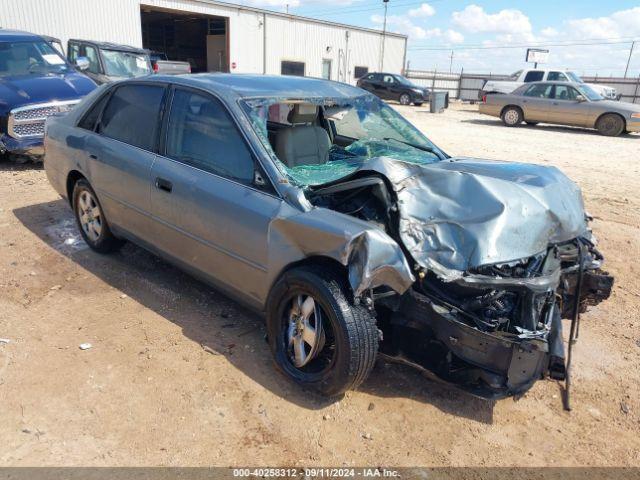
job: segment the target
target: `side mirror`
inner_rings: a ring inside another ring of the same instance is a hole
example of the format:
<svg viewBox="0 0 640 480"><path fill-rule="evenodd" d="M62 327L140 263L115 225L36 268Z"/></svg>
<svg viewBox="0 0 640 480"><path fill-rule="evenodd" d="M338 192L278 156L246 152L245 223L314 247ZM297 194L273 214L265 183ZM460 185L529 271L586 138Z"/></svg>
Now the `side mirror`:
<svg viewBox="0 0 640 480"><path fill-rule="evenodd" d="M75 62L75 66L81 71L84 71L88 69L90 65L90 60L86 57L78 57Z"/></svg>
<svg viewBox="0 0 640 480"><path fill-rule="evenodd" d="M582 95L577 95L576 100L579 102L585 102L586 100L586 98Z"/></svg>

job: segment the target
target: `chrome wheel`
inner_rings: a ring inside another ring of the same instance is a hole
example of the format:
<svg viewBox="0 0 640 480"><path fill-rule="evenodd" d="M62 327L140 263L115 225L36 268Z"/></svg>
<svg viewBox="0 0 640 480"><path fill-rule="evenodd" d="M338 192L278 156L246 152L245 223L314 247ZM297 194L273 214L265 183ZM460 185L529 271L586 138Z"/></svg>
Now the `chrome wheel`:
<svg viewBox="0 0 640 480"><path fill-rule="evenodd" d="M509 124L510 125L514 125L518 123L520 123L520 115L518 111L514 109L511 109L506 111L504 116L505 118L505 122Z"/></svg>
<svg viewBox="0 0 640 480"><path fill-rule="evenodd" d="M325 338L322 322L322 314L321 310L312 296L299 294L292 299L288 315L288 326L287 335L289 360L298 368L302 368L315 358L318 353L324 348Z"/></svg>
<svg viewBox="0 0 640 480"><path fill-rule="evenodd" d="M89 190L82 190L78 197L77 206L77 213L80 225L88 238L93 242L97 241L102 233L103 225L102 213L97 201Z"/></svg>

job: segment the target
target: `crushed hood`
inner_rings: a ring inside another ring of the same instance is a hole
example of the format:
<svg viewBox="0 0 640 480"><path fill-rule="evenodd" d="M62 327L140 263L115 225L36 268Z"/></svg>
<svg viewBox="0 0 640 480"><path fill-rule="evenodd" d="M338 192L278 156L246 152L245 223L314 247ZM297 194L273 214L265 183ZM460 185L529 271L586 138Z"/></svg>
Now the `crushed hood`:
<svg viewBox="0 0 640 480"><path fill-rule="evenodd" d="M453 158L425 165L402 162L386 157L381 157L365 162L359 170L381 173L389 180L398 198L399 219L399 234L405 247L420 266L433 271L446 281L452 281L462 276L465 271L482 265L507 263L526 258L545 251L549 245L570 240L583 234L587 228L581 192L577 185L556 168L538 165L463 158Z"/></svg>

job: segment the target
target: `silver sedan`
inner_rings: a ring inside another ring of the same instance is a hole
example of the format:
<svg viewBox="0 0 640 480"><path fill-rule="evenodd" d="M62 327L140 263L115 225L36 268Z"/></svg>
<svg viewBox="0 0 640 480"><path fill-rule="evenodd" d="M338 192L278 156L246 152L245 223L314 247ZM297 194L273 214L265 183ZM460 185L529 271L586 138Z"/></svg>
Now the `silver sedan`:
<svg viewBox="0 0 640 480"><path fill-rule="evenodd" d="M500 117L505 125L511 127L517 126L524 122L528 124L546 123L591 128L597 129L602 135L617 136L625 132L640 132L640 105L624 102L606 100L587 85L567 82L535 82L524 85L507 95L485 95L479 108L480 113Z"/></svg>

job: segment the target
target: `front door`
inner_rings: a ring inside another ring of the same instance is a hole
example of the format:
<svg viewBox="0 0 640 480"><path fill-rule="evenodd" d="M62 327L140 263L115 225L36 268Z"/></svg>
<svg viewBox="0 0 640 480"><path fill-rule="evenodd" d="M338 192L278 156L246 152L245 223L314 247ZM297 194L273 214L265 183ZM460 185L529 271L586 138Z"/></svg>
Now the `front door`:
<svg viewBox="0 0 640 480"><path fill-rule="evenodd" d="M281 199L254 186L253 182L257 165L247 144L225 106L217 99L207 94L188 89L177 88L174 92L167 125L166 143L163 155L158 157L151 172L152 182L151 204L159 247L173 258L235 294L257 301L265 296L268 258L268 232L270 223L281 207Z"/></svg>
<svg viewBox="0 0 640 480"><path fill-rule="evenodd" d="M587 126L589 105L586 101L578 101L580 94L573 86L557 84L555 88L552 103L549 114L549 121L553 123L580 126Z"/></svg>
<svg viewBox="0 0 640 480"><path fill-rule="evenodd" d="M548 122L549 120L549 113L551 105L551 97L553 89L553 84L539 83L533 85L526 90L521 101L523 109L525 121Z"/></svg>

